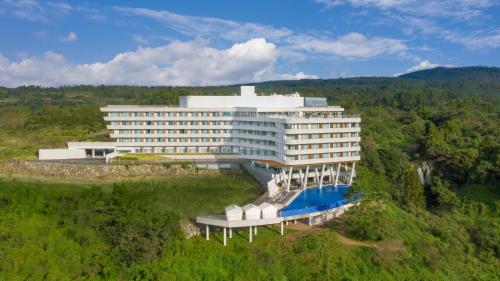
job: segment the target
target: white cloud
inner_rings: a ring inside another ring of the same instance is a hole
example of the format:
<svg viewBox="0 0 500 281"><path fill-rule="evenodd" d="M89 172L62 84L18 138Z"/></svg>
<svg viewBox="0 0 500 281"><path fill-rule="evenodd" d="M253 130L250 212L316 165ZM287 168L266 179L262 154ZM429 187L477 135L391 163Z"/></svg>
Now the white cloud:
<svg viewBox="0 0 500 281"><path fill-rule="evenodd" d="M413 72L421 70L434 68L440 66L439 64L432 63L428 60L424 60L422 61L416 65L411 67L406 70L406 73Z"/></svg>
<svg viewBox="0 0 500 281"><path fill-rule="evenodd" d="M316 75L310 75L306 74L303 72L299 72L295 74L280 74L277 79L290 80L311 79L318 79L320 78Z"/></svg>
<svg viewBox="0 0 500 281"><path fill-rule="evenodd" d="M48 33L48 32L44 30L39 30L41 31L34 32L33 35L34 36L38 38L45 38Z"/></svg>
<svg viewBox="0 0 500 281"><path fill-rule="evenodd" d="M305 33L297 33L285 28L277 28L272 26L253 23L242 23L218 18L206 17L198 17L179 14L163 10L160 11L142 8L114 7L114 9L126 15L143 17L167 24L168 28L189 36L196 38L200 36L212 39L216 38L233 42L237 42L257 37L263 37L279 46L281 59L295 62L305 60L304 53L325 55L353 59L365 59L385 55L404 55L408 58L406 44L400 40L383 37L373 37L369 38L359 33L350 33L336 38L315 36Z"/></svg>
<svg viewBox="0 0 500 281"><path fill-rule="evenodd" d="M416 65L411 67L407 69L405 73L408 73L422 70L429 69L430 69L441 66L450 67L454 67L454 65L449 64L443 65L435 63L432 63L428 60L422 60L421 62Z"/></svg>
<svg viewBox="0 0 500 281"><path fill-rule="evenodd" d="M38 1L32 0L4 0L3 3L9 7L9 11L8 15L29 21L36 22L40 22L47 23L51 22L51 20L46 9Z"/></svg>
<svg viewBox="0 0 500 281"><path fill-rule="evenodd" d="M500 28L488 33L481 32L471 35L464 35L459 33L443 30L441 32L441 36L452 42L458 43L464 45L466 48L474 50L481 49L489 49L500 48Z"/></svg>
<svg viewBox="0 0 500 281"><path fill-rule="evenodd" d="M137 44L142 46L147 45L149 44L149 40L146 38L138 34L133 34L131 35L135 43L137 43Z"/></svg>
<svg viewBox="0 0 500 281"><path fill-rule="evenodd" d="M53 2L47 2L47 6L54 8L56 11L62 14L66 15L70 14L73 9L74 8L70 5L66 3L61 2L57 3Z"/></svg>
<svg viewBox="0 0 500 281"><path fill-rule="evenodd" d="M0 55L0 85L11 87L22 85L32 85L51 86L89 84L95 85L104 84L161 85L217 85L280 79L291 79L316 78L316 76L308 75L301 72L294 74L280 74L272 71L278 55L278 51L275 45L262 38L255 38L242 43L235 44L226 49L216 49L208 46L202 41L173 42L161 47L149 48L139 48L135 51L120 53L109 61L89 64L73 64L67 61L62 55L50 52L41 57L26 58L18 62L13 62Z"/></svg>
<svg viewBox="0 0 500 281"><path fill-rule="evenodd" d="M483 49L485 50L499 48L500 46L500 28L496 28L492 30L478 30L471 34L466 34L462 32L452 31L442 27L434 21L430 19L412 17L394 16L393 18L403 23L412 25L420 30L422 34L430 34L447 41L463 45L467 48L473 50Z"/></svg>
<svg viewBox="0 0 500 281"><path fill-rule="evenodd" d="M495 4L490 0L449 0L445 1L439 0L428 0L424 1L412 0L316 0L316 2L324 5L326 9L344 5L350 5L354 7L369 8L376 8L384 10L393 10L417 16L436 17L454 17L458 19L467 19L473 17L481 16L483 9L493 6Z"/></svg>
<svg viewBox="0 0 500 281"><path fill-rule="evenodd" d="M76 40L77 40L78 37L77 37L76 33L72 32L70 32L65 36L60 38L59 41L66 42L72 42Z"/></svg>
<svg viewBox="0 0 500 281"><path fill-rule="evenodd" d="M325 9L328 9L343 5L349 5L356 8L369 9L377 9L381 12L378 16L384 19L395 19L402 25L401 30L408 34L413 34L413 28L417 28L421 34L433 36L439 39L460 44L469 49L491 49L500 47L500 28L494 28L491 30L492 23L485 11L500 4L498 1L486 0L429 0L425 1L413 0L316 0L316 2L324 5ZM394 22L389 22L390 26L394 26Z"/></svg>
<svg viewBox="0 0 500 281"><path fill-rule="evenodd" d="M77 14L81 14L86 16L92 20L100 21L104 21L106 18L99 9L92 8L89 4L83 3L85 4L71 5L62 1L53 1L21 0L0 0L0 5L3 5L7 9L8 13L2 13L0 10L0 16L14 17L19 19L46 24L53 24L71 15Z"/></svg>
<svg viewBox="0 0 500 281"><path fill-rule="evenodd" d="M376 37L368 38L362 34L353 32L336 38L319 38L306 35L294 36L289 39L290 48L294 49L333 55L340 57L359 59L365 59L387 54L391 55L400 54L404 54L408 49L403 41L395 39L380 37Z"/></svg>
<svg viewBox="0 0 500 281"><path fill-rule="evenodd" d="M362 6L375 6L384 8L387 7L392 7L401 5L407 3L414 2L414 0L317 0L314 2L322 4L326 6L326 8L330 8L342 5L349 4L350 4L357 7Z"/></svg>
<svg viewBox="0 0 500 281"><path fill-rule="evenodd" d="M126 15L143 17L167 24L167 27L180 33L195 37L201 35L212 37L217 36L230 41L240 41L258 37L264 37L270 40L275 40L286 37L292 34L290 30L283 28L275 28L271 26L255 23L244 23L223 19L211 17L201 17L184 15L162 10L161 11L142 8L120 7L114 7L114 9Z"/></svg>

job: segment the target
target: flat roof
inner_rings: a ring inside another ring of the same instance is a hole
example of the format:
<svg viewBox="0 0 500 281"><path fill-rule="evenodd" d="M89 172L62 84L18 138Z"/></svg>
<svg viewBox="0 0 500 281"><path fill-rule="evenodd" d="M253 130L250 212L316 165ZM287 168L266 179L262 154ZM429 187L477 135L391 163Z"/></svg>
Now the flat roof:
<svg viewBox="0 0 500 281"><path fill-rule="evenodd" d="M73 148L92 149L112 149L117 147L117 143L115 142L68 142L67 145L68 148Z"/></svg>
<svg viewBox="0 0 500 281"><path fill-rule="evenodd" d="M332 105L333 106L310 107L298 107L276 108L266 107L268 108L254 107L240 107L218 108L209 107L199 108L191 108L175 106L161 105L109 105L100 108L103 112L122 110L131 110L144 112L149 111L167 112L168 111L179 111L202 112L220 112L225 111L234 112L239 111L262 112L272 112L295 111L329 111L333 110L337 111L341 111L345 110L340 106Z"/></svg>

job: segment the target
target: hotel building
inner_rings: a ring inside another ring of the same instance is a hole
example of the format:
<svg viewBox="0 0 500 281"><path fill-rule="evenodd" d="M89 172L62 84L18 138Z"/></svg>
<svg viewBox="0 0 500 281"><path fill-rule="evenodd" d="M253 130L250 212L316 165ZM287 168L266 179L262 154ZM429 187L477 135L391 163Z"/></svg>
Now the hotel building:
<svg viewBox="0 0 500 281"><path fill-rule="evenodd" d="M355 163L360 160L360 116L345 115L341 106L328 106L325 98L302 97L298 94L260 96L256 94L254 86L241 86L241 95L229 96L180 96L179 106L119 105L109 105L100 109L107 114L108 128L111 132L111 138L116 139L116 152L186 154L195 156L202 154L231 154L278 171L288 190L292 179L298 179L301 186L306 186L312 176L315 183L322 185L325 177L335 183L342 174L340 170L344 164L343 171L348 171L347 180L350 184L354 175Z"/></svg>

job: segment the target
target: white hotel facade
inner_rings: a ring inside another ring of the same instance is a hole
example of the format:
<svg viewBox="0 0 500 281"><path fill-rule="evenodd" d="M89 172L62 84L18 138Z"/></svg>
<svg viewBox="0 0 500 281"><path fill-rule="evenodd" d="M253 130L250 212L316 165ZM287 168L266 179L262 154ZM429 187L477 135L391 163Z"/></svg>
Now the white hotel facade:
<svg viewBox="0 0 500 281"><path fill-rule="evenodd" d="M100 108L106 114L104 118L111 133L110 137L115 140L107 151L138 153L154 153L180 155L188 155L194 159L198 156L210 154L221 155L230 155L242 160L249 160L262 166L271 167L277 174L276 182L288 190L293 182L304 187L308 185L311 179L316 184L321 185L326 181L336 184L340 177L350 184L354 175L355 163L360 160L360 116L345 115L341 106L327 106L326 98L318 98L302 97L298 94L261 96L257 95L253 86L241 86L241 95L229 96L180 96L179 106L123 105L110 105ZM85 148L85 144L75 146Z"/></svg>

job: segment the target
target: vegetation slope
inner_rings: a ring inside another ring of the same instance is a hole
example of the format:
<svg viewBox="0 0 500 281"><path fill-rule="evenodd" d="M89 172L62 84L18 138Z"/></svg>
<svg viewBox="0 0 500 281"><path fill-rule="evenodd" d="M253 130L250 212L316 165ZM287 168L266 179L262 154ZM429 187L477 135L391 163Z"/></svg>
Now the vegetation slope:
<svg viewBox="0 0 500 281"><path fill-rule="evenodd" d="M181 217L191 217L202 212L219 210L229 202L245 202L258 193L245 177L218 177L211 179L181 178L155 182L90 185L81 182L73 185L5 178L0 181L0 279L68 280L101 279L116 280L460 280L498 280L500 233L499 199L500 193L499 112L500 82L497 69L457 69L431 70L397 78L361 78L267 82L256 85L259 92L291 93L297 91L307 96L326 96L330 104L343 105L348 112L360 113L363 119L362 159L352 191L364 193L362 204L337 221L301 235L295 235L291 229L283 240L273 229L262 229L252 244L247 243L245 231L237 233L226 249L220 245L220 232L209 242L202 238L184 239L177 222ZM0 88L0 154L3 159L35 157L38 147L62 146L68 140L106 140L106 132L98 107L107 104L176 104L178 95L197 94L229 94L237 91L237 86L196 88L176 87L81 86L62 88L23 87L14 89ZM431 179L421 185L415 169L425 166L431 167ZM338 233L367 243L344 243Z"/></svg>

